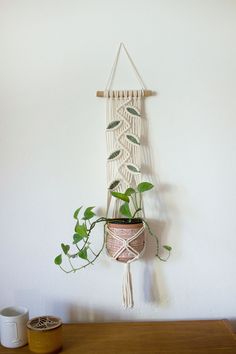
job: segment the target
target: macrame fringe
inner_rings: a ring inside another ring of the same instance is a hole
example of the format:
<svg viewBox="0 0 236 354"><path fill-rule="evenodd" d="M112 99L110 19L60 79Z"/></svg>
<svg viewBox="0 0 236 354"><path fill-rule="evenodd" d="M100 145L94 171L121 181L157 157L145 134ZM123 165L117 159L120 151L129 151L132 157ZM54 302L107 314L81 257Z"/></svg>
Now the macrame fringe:
<svg viewBox="0 0 236 354"><path fill-rule="evenodd" d="M123 306L126 308L132 308L134 304L133 301L132 281L132 280L130 268L130 263L126 263L125 266L123 280L122 293L123 291Z"/></svg>
<svg viewBox="0 0 236 354"><path fill-rule="evenodd" d="M144 90L105 90L104 93L104 97L108 98L117 99L124 99L135 98L139 98L144 97Z"/></svg>

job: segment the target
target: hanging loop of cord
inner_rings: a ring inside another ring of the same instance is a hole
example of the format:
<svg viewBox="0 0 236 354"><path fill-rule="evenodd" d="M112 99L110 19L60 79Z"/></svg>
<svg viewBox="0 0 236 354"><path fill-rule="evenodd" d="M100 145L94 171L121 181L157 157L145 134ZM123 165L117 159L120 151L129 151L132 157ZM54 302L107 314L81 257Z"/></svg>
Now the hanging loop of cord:
<svg viewBox="0 0 236 354"><path fill-rule="evenodd" d="M142 90L146 90L146 87L134 63L134 62L131 57L123 42L121 42L118 48L117 54L116 55L115 60L112 67L111 72L109 76L105 90L105 91L109 91L112 90L113 83L116 71L118 64L119 59L122 47L125 52L133 69L138 80L142 88Z"/></svg>

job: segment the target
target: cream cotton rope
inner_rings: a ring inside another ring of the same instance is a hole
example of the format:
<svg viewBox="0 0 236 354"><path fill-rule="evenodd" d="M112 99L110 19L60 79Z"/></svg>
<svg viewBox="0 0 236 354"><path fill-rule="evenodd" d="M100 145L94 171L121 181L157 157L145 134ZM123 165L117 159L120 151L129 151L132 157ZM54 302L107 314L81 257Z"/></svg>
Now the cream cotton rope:
<svg viewBox="0 0 236 354"><path fill-rule="evenodd" d="M141 180L141 175L140 171L141 167L141 155L140 151L141 129L141 102L142 92L140 91L135 91L136 95L131 98L128 91L123 91L124 95L122 98L119 91L113 91L114 98L107 98L107 125L106 134L108 155L107 164L107 172L108 188L111 190L122 191L132 185L137 185ZM108 212L111 201L110 195L108 195L107 210ZM117 208L113 208L113 216L117 214Z"/></svg>
<svg viewBox="0 0 236 354"><path fill-rule="evenodd" d="M141 137L141 129L142 101L146 87L135 65L123 43L120 43L118 50L104 93L104 97L106 97L106 121L107 125L106 132L106 138L108 155L107 160L107 182L108 186L107 203L107 217L110 211L112 218L117 217L120 205L117 199L112 206L111 191L121 192L125 190L129 187L138 185L141 181L141 155L140 151ZM118 261L128 252L130 256L127 260L123 261L125 265L122 288L123 304L126 309L134 306L133 300L132 281L130 266L132 262L140 258L144 251L145 243L145 231L143 223L140 222L141 227L132 235L126 239L119 237L116 232L106 225L106 247L108 251L108 243L112 240L118 243L118 249L114 252L108 252L111 257ZM112 87L121 50L123 48L141 86L141 90L113 90ZM139 250L135 249L130 243L140 242L141 245Z"/></svg>

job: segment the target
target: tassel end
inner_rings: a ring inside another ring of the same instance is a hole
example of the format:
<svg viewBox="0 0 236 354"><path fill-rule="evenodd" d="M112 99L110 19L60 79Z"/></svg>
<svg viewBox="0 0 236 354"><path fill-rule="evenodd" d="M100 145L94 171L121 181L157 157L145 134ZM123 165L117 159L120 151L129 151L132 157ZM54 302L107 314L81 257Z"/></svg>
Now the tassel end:
<svg viewBox="0 0 236 354"><path fill-rule="evenodd" d="M123 291L123 304L125 308L131 308L134 306L133 299L132 283L132 279L130 269L130 263L126 263L125 265L125 269L124 273L123 282L122 293Z"/></svg>

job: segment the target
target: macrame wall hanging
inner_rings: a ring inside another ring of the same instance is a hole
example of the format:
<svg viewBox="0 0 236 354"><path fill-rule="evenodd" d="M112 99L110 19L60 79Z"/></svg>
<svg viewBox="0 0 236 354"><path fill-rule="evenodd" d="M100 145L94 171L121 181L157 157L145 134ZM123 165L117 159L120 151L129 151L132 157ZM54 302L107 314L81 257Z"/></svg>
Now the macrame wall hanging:
<svg viewBox="0 0 236 354"><path fill-rule="evenodd" d="M116 219L119 213L119 200L115 200L112 205L111 191L122 192L128 188L137 186L141 181L141 154L140 150L141 144L142 118L142 106L144 97L151 96L152 92L147 90L139 73L124 44L121 42L116 56L105 91L98 91L97 96L106 98L106 121L107 126L106 130L107 146L107 185L108 189L107 200L107 216L111 216L115 220L106 225L106 248L108 253L113 259L124 263L125 267L122 290L123 296L123 303L125 307L133 307L133 300L132 281L130 268L130 264L141 257L145 248L145 234L144 225L141 221L133 224L120 224ZM112 87L121 50L123 48L141 86L141 90L113 90Z"/></svg>
<svg viewBox="0 0 236 354"><path fill-rule="evenodd" d="M66 273L76 272L93 264L100 255L105 245L109 256L113 259L124 264L124 273L122 290L123 298L123 304L126 308L134 306L133 298L131 269L131 263L140 258L144 252L146 239L146 233L152 236L156 241L156 257L165 262L170 256L171 247L167 245L162 246L168 253L167 257L163 259L160 255L158 236L151 229L145 217L142 202L142 193L153 188L151 182L141 182L142 171L141 151L143 126L142 122L143 102L144 97L151 96L153 91L147 90L125 46L121 42L105 91L97 91L97 97L106 97L106 120L107 156L107 207L106 216L97 217L93 207L80 207L74 212L73 216L76 221L72 246L61 243L62 253L55 257L54 262ZM127 56L141 86L140 90L113 90L112 86L120 54L122 47ZM97 224L103 222L105 227L100 251L94 250L91 239L92 232ZM63 259L67 259L68 268L63 265ZM82 264L73 263L80 260Z"/></svg>

